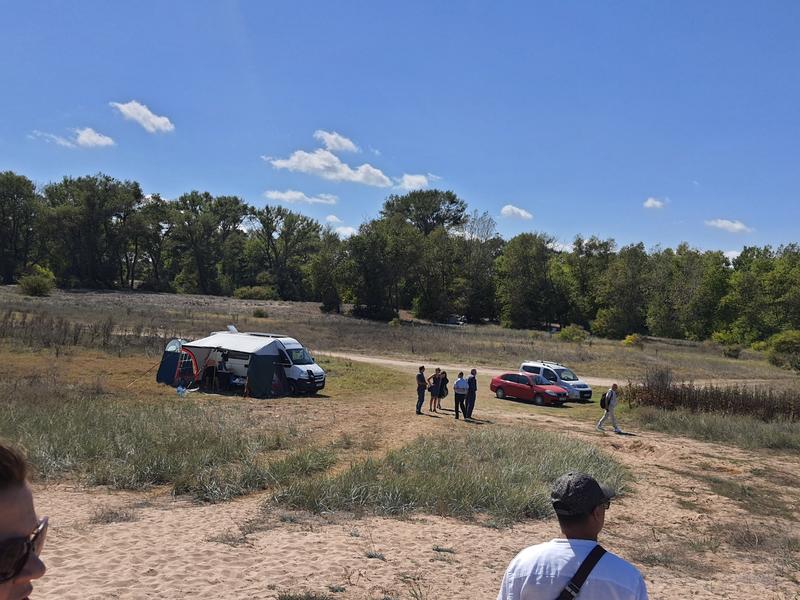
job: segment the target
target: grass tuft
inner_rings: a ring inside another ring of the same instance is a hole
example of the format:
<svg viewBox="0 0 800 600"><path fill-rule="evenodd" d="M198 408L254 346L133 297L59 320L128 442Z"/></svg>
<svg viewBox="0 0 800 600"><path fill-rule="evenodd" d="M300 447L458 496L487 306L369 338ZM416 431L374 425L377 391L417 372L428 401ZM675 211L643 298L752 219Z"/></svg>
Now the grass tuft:
<svg viewBox="0 0 800 600"><path fill-rule="evenodd" d="M417 510L433 514L469 518L484 512L501 525L528 518L542 518L552 514L549 492L553 481L563 473L574 470L587 472L621 492L625 487L627 475L623 467L591 445L560 435L520 428L516 429L476 431L455 435L441 434L418 438L407 446L389 452L382 458L369 458L334 476L323 476L294 482L274 495L274 499L286 506L320 512L340 510L402 516ZM453 461L451 456L468 456L471 460Z"/></svg>

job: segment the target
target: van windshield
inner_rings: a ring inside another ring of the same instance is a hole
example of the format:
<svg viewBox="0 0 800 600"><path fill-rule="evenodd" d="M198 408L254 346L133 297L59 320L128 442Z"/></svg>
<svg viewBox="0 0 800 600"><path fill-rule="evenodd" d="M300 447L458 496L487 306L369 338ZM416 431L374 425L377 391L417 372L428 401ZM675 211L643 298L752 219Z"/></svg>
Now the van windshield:
<svg viewBox="0 0 800 600"><path fill-rule="evenodd" d="M561 369L556 369L556 371L562 381L577 381L578 379L576 375L569 369L565 368Z"/></svg>
<svg viewBox="0 0 800 600"><path fill-rule="evenodd" d="M294 365L306 365L313 364L314 362L311 356L306 349L301 347L301 348L288 349L286 350L291 360Z"/></svg>

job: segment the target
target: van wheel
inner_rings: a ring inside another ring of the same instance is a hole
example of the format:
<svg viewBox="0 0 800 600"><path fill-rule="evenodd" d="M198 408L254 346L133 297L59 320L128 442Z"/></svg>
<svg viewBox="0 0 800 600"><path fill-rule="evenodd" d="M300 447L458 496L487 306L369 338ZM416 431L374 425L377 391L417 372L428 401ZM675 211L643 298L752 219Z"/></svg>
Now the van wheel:
<svg viewBox="0 0 800 600"><path fill-rule="evenodd" d="M288 392L290 396L296 396L297 394L297 388L295 383L290 381L288 384Z"/></svg>
<svg viewBox="0 0 800 600"><path fill-rule="evenodd" d="M497 388L496 393L496 397L499 399L504 399L505 397L505 393L503 389L504 388Z"/></svg>
<svg viewBox="0 0 800 600"><path fill-rule="evenodd" d="M534 398L534 404L538 406L543 406L544 404L544 400L542 396L537 394Z"/></svg>

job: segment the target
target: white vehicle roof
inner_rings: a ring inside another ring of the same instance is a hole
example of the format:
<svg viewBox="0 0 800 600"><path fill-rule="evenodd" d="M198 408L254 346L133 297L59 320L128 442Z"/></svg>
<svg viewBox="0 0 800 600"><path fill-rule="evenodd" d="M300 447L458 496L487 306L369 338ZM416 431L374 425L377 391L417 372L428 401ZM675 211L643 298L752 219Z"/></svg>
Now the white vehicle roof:
<svg viewBox="0 0 800 600"><path fill-rule="evenodd" d="M536 361L525 361L521 364L526 365L537 365L553 367L565 367L562 364L554 362L538 360Z"/></svg>
<svg viewBox="0 0 800 600"><path fill-rule="evenodd" d="M277 350L269 351L270 346L282 346L288 349L303 347L295 339L280 335L251 332L229 332L215 332L204 338L188 342L183 345L189 348L205 348L214 349L218 348L252 354L277 354Z"/></svg>

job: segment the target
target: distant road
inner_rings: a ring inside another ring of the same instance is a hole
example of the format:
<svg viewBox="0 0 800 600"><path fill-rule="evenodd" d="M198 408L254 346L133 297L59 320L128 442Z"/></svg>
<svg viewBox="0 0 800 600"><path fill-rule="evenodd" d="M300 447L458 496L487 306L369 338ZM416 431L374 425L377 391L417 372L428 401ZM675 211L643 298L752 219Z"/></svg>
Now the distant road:
<svg viewBox="0 0 800 600"><path fill-rule="evenodd" d="M374 356L369 356L340 352L317 351L316 354L355 361L385 366L412 373L416 373L421 363L398 359ZM475 365L458 365L435 363L427 363L426 370L430 371L434 368L438 367L449 372L451 378L462 370L467 374L469 369ZM478 370L479 375L492 377L514 370L509 368L503 369L493 367L475 366ZM593 377L581 377L582 380L592 386L609 386L616 381L612 379Z"/></svg>
<svg viewBox="0 0 800 600"><path fill-rule="evenodd" d="M330 351L317 351L316 354L389 367L411 373L416 373L421 362L391 358ZM513 368L502 368L470 365L455 365L429 362L425 365L427 371L437 367L447 371L451 377L462 370L467 374L468 370L474 366L478 369L478 373L490 377L513 371ZM764 379L744 379L740 380L726 379L700 379L692 381L694 385L702 386L707 385L725 386L738 385L769 385L775 381ZM615 382L624 385L627 381L619 379L583 376L579 374L580 378L591 386L610 386Z"/></svg>

